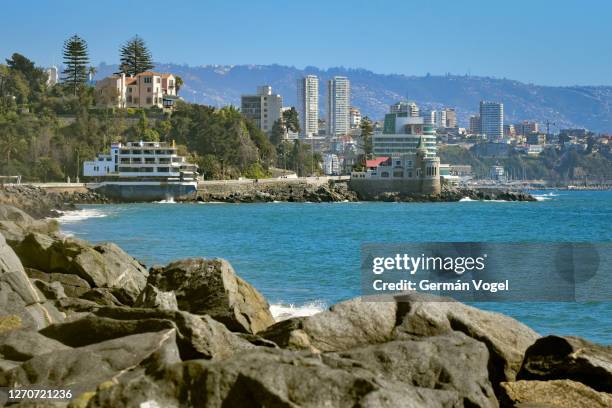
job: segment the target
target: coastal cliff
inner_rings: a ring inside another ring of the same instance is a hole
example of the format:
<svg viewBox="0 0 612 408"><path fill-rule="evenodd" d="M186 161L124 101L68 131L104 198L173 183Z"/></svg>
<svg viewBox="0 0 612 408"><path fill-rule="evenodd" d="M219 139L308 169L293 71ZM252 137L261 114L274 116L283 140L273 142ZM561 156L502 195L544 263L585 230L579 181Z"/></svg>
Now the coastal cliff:
<svg viewBox="0 0 612 408"><path fill-rule="evenodd" d="M27 387L70 388L76 398L52 406L67 407L358 407L612 407L612 348L574 337L541 336L525 325L503 314L488 312L447 299L415 294L376 303L357 298L340 303L319 314L274 322L266 299L252 286L238 276L226 260L194 258L148 268L112 243L96 244L61 235L54 221L36 220L17 208L0 204L0 387Z"/></svg>

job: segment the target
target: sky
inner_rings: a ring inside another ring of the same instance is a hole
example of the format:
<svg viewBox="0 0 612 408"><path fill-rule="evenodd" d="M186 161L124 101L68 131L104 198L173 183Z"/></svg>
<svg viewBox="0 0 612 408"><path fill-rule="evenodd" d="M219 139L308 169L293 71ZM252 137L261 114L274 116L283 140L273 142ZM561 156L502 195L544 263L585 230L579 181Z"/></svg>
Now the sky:
<svg viewBox="0 0 612 408"><path fill-rule="evenodd" d="M92 63L117 63L119 46L136 34L145 39L156 62L196 65L279 64L303 68L307 66L363 68L379 73L422 75L464 74L505 78L543 85L612 85L612 2L605 0L514 0L510 1L444 0L427 1L399 0L325 0L276 0L124 1L87 2L72 0L39 1L24 0L3 2L2 13L3 36L0 42L0 58L5 59L15 52L21 53L43 66L61 63L62 41L76 32L88 42Z"/></svg>

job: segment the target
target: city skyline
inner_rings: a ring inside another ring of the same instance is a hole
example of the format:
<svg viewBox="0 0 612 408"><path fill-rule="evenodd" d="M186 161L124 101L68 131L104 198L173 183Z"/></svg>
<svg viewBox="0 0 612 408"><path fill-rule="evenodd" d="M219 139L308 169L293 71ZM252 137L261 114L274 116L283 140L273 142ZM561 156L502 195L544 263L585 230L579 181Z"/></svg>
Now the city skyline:
<svg viewBox="0 0 612 408"><path fill-rule="evenodd" d="M324 5L330 12L320 13L323 4L316 1L278 6L275 1L255 6L246 2L230 9L217 1L180 3L169 9L154 1L149 8L143 8L141 21L157 18L163 8L163 21L181 21L169 32L149 24L125 24L114 15L116 8L111 6L89 10L65 3L39 4L34 9L25 3L7 3L4 8L5 15L24 15L28 6L28 20L6 19L6 29L20 34L16 40L0 44L0 57L7 58L15 51L34 59L40 66L59 65L61 45L68 36L77 33L88 41L93 65L117 63L119 46L136 34L144 38L151 48L155 61L197 65L277 64L300 67L315 66L325 69L338 66L367 69L381 74L442 75L449 73L460 75L489 76L545 85L612 85L609 73L612 62L611 46L607 40L612 32L604 18L612 12L612 5L597 0L588 8L578 4L550 8L551 2L501 4L437 2L435 7L421 4L395 4L392 8L360 3L349 8L341 1ZM424 40L410 43L410 56L394 53L394 58L383 58L398 43L388 40L400 32L408 20L412 31L428 32ZM317 30L289 18L278 18L280 13L317 19ZM435 19L437 30L420 30ZM327 42L328 38L348 38L345 43ZM276 22L267 26L258 24L265 17ZM335 24L331 16L342 16L343 24ZM105 25L95 24L100 20L109 21ZM238 40L249 37L248 42Z"/></svg>

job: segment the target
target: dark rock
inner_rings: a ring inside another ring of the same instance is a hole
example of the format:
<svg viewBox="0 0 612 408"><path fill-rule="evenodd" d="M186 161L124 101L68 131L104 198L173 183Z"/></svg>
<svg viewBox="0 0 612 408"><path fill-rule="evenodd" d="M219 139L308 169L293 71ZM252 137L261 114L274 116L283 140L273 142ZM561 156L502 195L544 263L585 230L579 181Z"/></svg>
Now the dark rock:
<svg viewBox="0 0 612 408"><path fill-rule="evenodd" d="M4 237L0 233L0 317L4 321L19 321L17 328L28 328L37 330L55 322L61 322L64 317L34 286L28 278L22 265L15 253L6 243Z"/></svg>
<svg viewBox="0 0 612 408"><path fill-rule="evenodd" d="M101 288L95 288L91 289L80 296L81 299L88 300L102 306L122 306L121 302L115 297L109 289Z"/></svg>
<svg viewBox="0 0 612 408"><path fill-rule="evenodd" d="M514 381L520 368L525 351L539 336L536 332L516 320L502 314L485 311L460 303L448 298L443 298L419 294L398 297L398 326L395 331L397 336L404 334L422 336L429 336L453 331L460 331L477 340L482 342L487 346L490 355L489 370L491 381L495 385L502 381Z"/></svg>
<svg viewBox="0 0 612 408"><path fill-rule="evenodd" d="M161 291L150 283L145 288L141 293L135 302L134 307L147 308L170 310L179 311L176 297L173 291L165 292Z"/></svg>
<svg viewBox="0 0 612 408"><path fill-rule="evenodd" d="M524 361L517 378L524 380L546 380L567 379L583 383L598 391L612 393L612 346L598 345L577 337L546 336L539 339L526 350Z"/></svg>
<svg viewBox="0 0 612 408"><path fill-rule="evenodd" d="M502 394L500 398L503 406L531 407L586 408L607 408L612 407L612 395L602 392L598 392L588 387L581 383L568 380L553 380L551 381L527 381L507 382L501 383Z"/></svg>
<svg viewBox="0 0 612 408"><path fill-rule="evenodd" d="M183 312L148 309L113 308L106 307L98 310L80 319L47 327L41 333L71 347L79 347L134 334L149 332L154 332L166 329L175 329L177 333L177 342L183 359L206 358L223 358L232 354L238 350L253 348L251 344L228 331L223 324L217 322L208 316L198 316Z"/></svg>
<svg viewBox="0 0 612 408"><path fill-rule="evenodd" d="M4 333L0 333L0 358L15 361L25 361L37 355L48 353L59 350L64 350L70 348L63 344L47 337L34 331L16 330L12 330Z"/></svg>
<svg viewBox="0 0 612 408"><path fill-rule="evenodd" d="M395 327L397 307L395 302L364 302L360 297L333 305L329 310L307 317L292 318L278 323L261 333L261 336L274 342L281 347L293 349L308 349L319 352L339 351L362 345L386 342L393 338L393 331Z"/></svg>
<svg viewBox="0 0 612 408"><path fill-rule="evenodd" d="M149 283L163 291L174 291L180 309L197 314L207 314L226 325L230 330L251 333L257 333L274 323L267 301L256 289L236 275L232 267L227 261L220 259L206 260L202 258L193 258L174 262L164 267L153 267L150 272Z"/></svg>
<svg viewBox="0 0 612 408"><path fill-rule="evenodd" d="M327 365L353 372L359 367L372 372L386 379L428 389L454 391L458 396L457 405L468 407L497 407L498 403L488 377L487 364L489 355L485 345L458 332L453 332L444 335L425 338L417 338L410 340L395 341L367 346L337 353L322 356Z"/></svg>
<svg viewBox="0 0 612 408"><path fill-rule="evenodd" d="M32 279L37 279L48 283L59 282L62 286L67 297L79 297L91 289L91 287L88 282L78 276L73 274L53 273L48 273L31 268L25 268L27 275Z"/></svg>
<svg viewBox="0 0 612 408"><path fill-rule="evenodd" d="M10 205L0 204L0 232L4 235L7 242L13 246L21 242L28 233L32 232L36 232L49 235L59 232L59 226L57 222L53 220L36 220L20 209Z"/></svg>
<svg viewBox="0 0 612 408"><path fill-rule="evenodd" d="M241 353L219 362L210 362L198 360L181 363L168 368L154 377L143 375L131 381L120 381L114 385L97 391L96 395L89 401L88 407L133 407L149 401L159 406L235 407L347 407L409 407L413 408L461 406L458 394L452 391L427 389L386 379L360 368L352 371L330 367L319 356L277 349L263 348L255 351Z"/></svg>
<svg viewBox="0 0 612 408"><path fill-rule="evenodd" d="M55 281L49 283L47 282L35 279L30 279L34 284L38 290L40 290L43 295L48 299L53 300L61 299L66 297L63 286L59 282Z"/></svg>
<svg viewBox="0 0 612 408"><path fill-rule="evenodd" d="M14 369L4 373L0 379L0 385L8 387L34 385L44 387L65 387L69 385L75 395L88 391L94 391L97 385L108 380L118 381L125 372L142 364L158 369L167 364L172 364L179 361L178 351L176 346L174 329L159 332L138 334L111 340L75 349L58 350L48 353L35 356Z"/></svg>
<svg viewBox="0 0 612 408"><path fill-rule="evenodd" d="M125 304L133 304L140 293L145 286L148 273L142 265L114 244L107 243L93 246L84 241L69 237L61 239L40 234L34 233L28 235L15 249L25 266L52 273L73 274L78 276L87 281L90 286L96 288L109 288L119 301Z"/></svg>

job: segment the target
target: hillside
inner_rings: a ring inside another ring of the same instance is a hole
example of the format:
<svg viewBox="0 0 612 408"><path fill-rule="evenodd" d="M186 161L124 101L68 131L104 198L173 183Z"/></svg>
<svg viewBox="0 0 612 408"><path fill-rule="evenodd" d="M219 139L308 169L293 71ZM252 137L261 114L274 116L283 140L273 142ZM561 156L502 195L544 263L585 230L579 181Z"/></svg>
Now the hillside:
<svg viewBox="0 0 612 408"><path fill-rule="evenodd" d="M257 85L269 84L284 97L285 105L296 105L296 78L306 74L318 75L320 79L320 110L325 111L326 80L335 75L344 75L350 78L352 85L352 104L360 108L364 114L374 118L381 118L391 103L404 99L414 100L420 105L427 108L456 107L461 126L466 126L469 115L477 112L479 100L485 99L504 102L507 121L512 122L527 119L543 123L547 120L557 124L551 128L582 127L601 132L612 131L612 86L587 87L583 86L559 87L533 85L507 79L467 76L426 76L384 75L361 69L333 68L325 71L311 66L305 69L276 65L243 65L233 66L211 65L194 67L175 64L158 64L157 69L161 71L170 71L183 77L185 85L180 94L187 100L218 106L229 104L239 105L241 94L254 92ZM98 79L118 70L116 66L101 64L98 68Z"/></svg>

